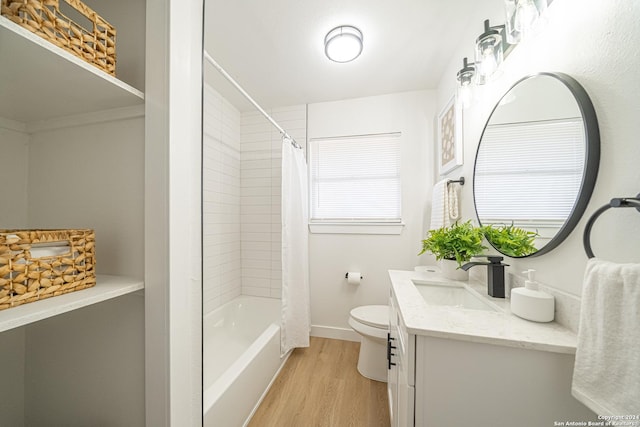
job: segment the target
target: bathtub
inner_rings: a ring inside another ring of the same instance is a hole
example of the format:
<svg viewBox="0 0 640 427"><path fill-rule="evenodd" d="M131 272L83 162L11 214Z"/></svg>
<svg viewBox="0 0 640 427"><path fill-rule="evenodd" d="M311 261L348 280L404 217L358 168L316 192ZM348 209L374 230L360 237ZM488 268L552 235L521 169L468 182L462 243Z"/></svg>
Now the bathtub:
<svg viewBox="0 0 640 427"><path fill-rule="evenodd" d="M239 427L246 424L264 396L274 378L286 359L280 357L280 329L279 324L281 305L278 299L247 296L240 296L205 316L203 320L203 407L205 427Z"/></svg>

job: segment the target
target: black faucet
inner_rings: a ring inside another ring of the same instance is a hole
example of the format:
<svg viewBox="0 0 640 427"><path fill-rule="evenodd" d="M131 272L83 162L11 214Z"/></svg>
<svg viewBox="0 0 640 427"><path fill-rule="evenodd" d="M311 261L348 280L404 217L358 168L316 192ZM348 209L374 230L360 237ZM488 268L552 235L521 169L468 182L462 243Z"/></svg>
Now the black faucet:
<svg viewBox="0 0 640 427"><path fill-rule="evenodd" d="M478 265L487 265L488 269L488 294L493 297L500 298L505 298L505 270L504 268L507 264L502 263L503 257L499 256L486 256L489 262L468 262L460 267L467 272L472 267Z"/></svg>

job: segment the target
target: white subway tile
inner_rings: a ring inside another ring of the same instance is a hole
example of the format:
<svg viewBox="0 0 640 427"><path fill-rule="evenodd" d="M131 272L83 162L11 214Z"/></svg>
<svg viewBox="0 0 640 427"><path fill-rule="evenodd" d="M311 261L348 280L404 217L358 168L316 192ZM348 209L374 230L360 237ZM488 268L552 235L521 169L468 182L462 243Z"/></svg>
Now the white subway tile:
<svg viewBox="0 0 640 427"><path fill-rule="evenodd" d="M258 288L267 288L267 290L270 286L270 279L268 278L246 277L244 275L242 278L242 285L244 286Z"/></svg>
<svg viewBox="0 0 640 427"><path fill-rule="evenodd" d="M273 198L269 195L256 195L252 196L241 196L240 201L241 206L260 205L271 205Z"/></svg>
<svg viewBox="0 0 640 427"><path fill-rule="evenodd" d="M274 175L271 168L262 168L260 169L252 169L242 170L241 175L241 179L256 178L270 178Z"/></svg>
<svg viewBox="0 0 640 427"><path fill-rule="evenodd" d="M271 144L270 140L265 140L267 141L244 142L242 144L242 150L245 151L251 151L270 150L271 148Z"/></svg>
<svg viewBox="0 0 640 427"><path fill-rule="evenodd" d="M260 196L269 196L273 193L271 193L271 188L270 186L268 187L245 187L241 188L241 196L243 197Z"/></svg>
<svg viewBox="0 0 640 427"><path fill-rule="evenodd" d="M246 295L262 297L270 297L270 289L268 288L261 288L243 285L242 288L242 294Z"/></svg>
<svg viewBox="0 0 640 427"><path fill-rule="evenodd" d="M247 259L262 260L270 260L272 259L272 255L270 251L259 251L248 249L243 248L242 250L242 254L241 256L243 260Z"/></svg>
<svg viewBox="0 0 640 427"><path fill-rule="evenodd" d="M243 223L242 226L242 233L270 233L271 231L271 225L269 224L257 224Z"/></svg>
<svg viewBox="0 0 640 427"><path fill-rule="evenodd" d="M271 270L269 269L259 269L243 268L241 271L242 278L256 278L266 279L271 278Z"/></svg>
<svg viewBox="0 0 640 427"><path fill-rule="evenodd" d="M241 215L241 223L243 224L247 223L256 224L267 224L271 222L271 215L248 214L246 215Z"/></svg>
<svg viewBox="0 0 640 427"><path fill-rule="evenodd" d="M241 179L241 188L265 187L272 188L271 182L271 178L247 178L245 179ZM268 189L264 191L269 191Z"/></svg>
<svg viewBox="0 0 640 427"><path fill-rule="evenodd" d="M241 160L240 164L243 171L255 169L267 169L271 168L271 158L259 158L257 159L251 159Z"/></svg>
<svg viewBox="0 0 640 427"><path fill-rule="evenodd" d="M246 161L259 160L271 160L272 156L271 149L267 149L269 150L242 151L240 157L242 162Z"/></svg>
<svg viewBox="0 0 640 427"><path fill-rule="evenodd" d="M281 289L273 289L273 287L270 291L270 297L273 298L277 299L281 299L282 292Z"/></svg>
<svg viewBox="0 0 640 427"><path fill-rule="evenodd" d="M245 205L241 207L241 215L270 215L274 212L274 207L270 205Z"/></svg>
<svg viewBox="0 0 640 427"><path fill-rule="evenodd" d="M269 260L244 259L243 259L241 265L242 263L242 268L253 269L270 270L271 268L271 261Z"/></svg>

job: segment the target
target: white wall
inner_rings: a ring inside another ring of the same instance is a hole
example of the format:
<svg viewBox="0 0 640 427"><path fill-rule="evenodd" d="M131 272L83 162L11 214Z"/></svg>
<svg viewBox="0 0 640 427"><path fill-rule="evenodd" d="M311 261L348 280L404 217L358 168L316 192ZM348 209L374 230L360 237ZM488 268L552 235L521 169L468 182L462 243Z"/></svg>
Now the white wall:
<svg viewBox="0 0 640 427"><path fill-rule="evenodd" d="M203 131L203 308L204 315L239 295L242 287L240 236L240 174L241 166L240 143L240 112L209 85L205 84L204 92Z"/></svg>
<svg viewBox="0 0 640 427"><path fill-rule="evenodd" d="M142 196L144 192L144 172L142 168L144 151L144 121L141 117L123 120L39 132L32 135L29 150L29 228L92 228L96 230L96 270L98 274L115 274L138 278L144 278L144 208Z"/></svg>
<svg viewBox="0 0 640 427"><path fill-rule="evenodd" d="M73 427L96 426L145 426L144 389L144 302L142 293L123 296L27 326L25 360L25 404L25 426L62 426Z"/></svg>
<svg viewBox="0 0 640 427"><path fill-rule="evenodd" d="M2 386L0 386L0 413L2 413L2 425L19 427L24 425L25 409L25 387L25 362L26 358L25 337L25 328L19 328L0 333L0 359L3 365L8 367L3 375Z"/></svg>
<svg viewBox="0 0 640 427"><path fill-rule="evenodd" d="M29 144L28 227L33 228L95 228L97 273L121 275L143 279L144 275L144 171L142 167L144 155L144 118L134 117L128 119L41 131L31 135ZM129 295L30 325L26 328L25 409L25 425L63 424L68 425L106 424L113 425L144 425L144 309L142 296Z"/></svg>
<svg viewBox="0 0 640 427"><path fill-rule="evenodd" d="M116 77L140 90L145 91L145 16L146 0L111 0L107 1L101 0L87 0L83 1L116 29ZM77 22L81 24L83 20Z"/></svg>
<svg viewBox="0 0 640 427"><path fill-rule="evenodd" d="M425 257L417 257L424 234L425 208L430 197L433 184L433 139L434 93L429 91L410 92L309 105L308 120L308 138L312 138L379 133L401 132L402 219L405 225L401 235L311 234L309 239L310 261L311 315L314 335L348 338L355 338L347 323L350 310L357 306L371 304L387 304L389 295L388 269L410 269L425 262ZM344 275L348 271L360 271L364 278L359 286L348 285Z"/></svg>
<svg viewBox="0 0 640 427"><path fill-rule="evenodd" d="M555 0L547 10L546 21L535 38L517 46L499 70L500 75L495 81L474 90L474 104L464 112L464 167L451 172L451 176L464 175L471 179L477 144L486 121L494 105L513 83L526 75L543 71L563 72L570 75L583 85L593 102L598 118L601 135L601 157L599 174L591 201L581 221L565 242L551 252L540 257L506 261L511 264L510 271L517 274L528 268L536 268L540 282L579 296L587 258L582 247L582 235L586 221L595 210L613 197L635 196L640 190L640 144L636 141L640 130L637 118L638 102L640 91L634 71L640 64L636 48L640 43L640 33L637 29L637 23L640 18L640 3L615 0L604 2L584 2L577 0ZM593 231L592 245L595 253L600 257L621 262L640 261L637 243L640 232L640 218L635 210L628 209L623 211L607 212L596 224ZM472 56L473 43L479 32L474 28L466 34L461 34L461 49L453 54L448 70L443 76L438 89L438 109L442 106L455 90L455 74L460 67L464 56ZM501 0L487 0L483 15L477 17L478 25L487 17L500 23L504 21ZM462 188L463 218L475 218L471 184Z"/></svg>
<svg viewBox="0 0 640 427"><path fill-rule="evenodd" d="M24 228L27 224L27 202L28 164L28 147L29 137L26 133L2 127L2 122L0 122L0 149L2 154L0 158L0 182L4 183L0 191L3 201L0 205L0 228L8 229L13 228Z"/></svg>
<svg viewBox="0 0 640 427"><path fill-rule="evenodd" d="M60 128L56 120L49 123L50 128L31 133L0 128L1 157L0 176L8 185L1 190L2 196L13 203L2 203L0 219L2 227L41 228L95 228L97 235L97 272L142 278L144 274L144 238L143 181L144 121L134 108L129 119L92 123L75 120L76 126ZM49 423L70 425L72 418L91 424L105 419L114 425L144 425L144 336L143 305L141 296L127 296L87 309L61 316L0 335L2 360L15 367L0 389L8 408L6 414L10 424L45 425ZM86 416L76 418L79 404ZM114 112L102 112L101 118L109 117ZM14 129L22 124L9 123ZM124 370L120 360L127 360Z"/></svg>
<svg viewBox="0 0 640 427"><path fill-rule="evenodd" d="M282 286L281 245L281 184L282 140L279 131L257 111L242 113L241 140L241 235L242 267L242 293L247 295L280 298ZM267 110L268 114L294 138L301 146L306 147L306 106L302 105Z"/></svg>

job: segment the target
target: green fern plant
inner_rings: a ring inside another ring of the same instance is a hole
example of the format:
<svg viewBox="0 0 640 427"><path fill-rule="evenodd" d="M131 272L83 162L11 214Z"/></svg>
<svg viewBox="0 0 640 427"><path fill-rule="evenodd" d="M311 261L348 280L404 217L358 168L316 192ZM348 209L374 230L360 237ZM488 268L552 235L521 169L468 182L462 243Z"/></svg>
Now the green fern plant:
<svg viewBox="0 0 640 427"><path fill-rule="evenodd" d="M483 251L487 249L482 243L484 235L483 228L474 226L470 220L463 223L456 223L448 227L444 227L437 229L429 230L427 238L422 241L423 249L418 255L421 255L428 251L434 254L437 260L445 259L456 260L459 268L463 263L467 262L474 256L480 255Z"/></svg>
<svg viewBox="0 0 640 427"><path fill-rule="evenodd" d="M521 257L529 255L537 251L537 249L534 245L535 239L538 235L538 232L528 231L511 224L497 227L490 225L483 226L482 229L487 240L499 251L505 255L512 257Z"/></svg>

